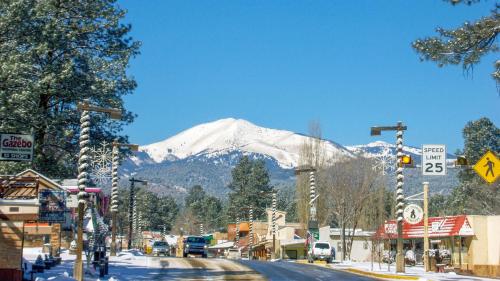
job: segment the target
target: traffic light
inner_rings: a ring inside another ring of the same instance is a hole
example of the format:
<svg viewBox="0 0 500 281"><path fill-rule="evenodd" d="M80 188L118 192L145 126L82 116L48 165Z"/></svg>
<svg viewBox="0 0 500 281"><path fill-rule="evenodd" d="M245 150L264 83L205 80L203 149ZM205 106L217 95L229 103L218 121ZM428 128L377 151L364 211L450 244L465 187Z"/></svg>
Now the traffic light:
<svg viewBox="0 0 500 281"><path fill-rule="evenodd" d="M457 156L457 158L455 162L455 165L458 166L467 166L468 164L468 162L465 156Z"/></svg>
<svg viewBox="0 0 500 281"><path fill-rule="evenodd" d="M403 166L413 166L413 160L411 156L409 155L403 155L400 159L400 164Z"/></svg>

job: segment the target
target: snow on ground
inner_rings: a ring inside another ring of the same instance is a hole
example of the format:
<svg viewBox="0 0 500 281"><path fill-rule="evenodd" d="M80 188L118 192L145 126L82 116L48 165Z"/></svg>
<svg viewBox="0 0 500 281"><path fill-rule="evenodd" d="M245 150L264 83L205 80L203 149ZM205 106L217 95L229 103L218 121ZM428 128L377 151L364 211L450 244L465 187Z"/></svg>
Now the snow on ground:
<svg viewBox="0 0 500 281"><path fill-rule="evenodd" d="M161 264L157 261L149 259L141 253L137 251L123 251L115 257L110 257L109 268L109 274L103 278L99 278L99 272L93 270L85 276L85 281L132 281L153 280L155 276L160 274ZM72 277L75 255L69 255L68 250L63 250L61 254L62 260L61 264L44 271L44 273L40 273L34 274L34 280L39 281L74 281ZM42 254L42 248L25 248L23 252L23 257L28 266L28 272L31 271L31 265L36 259L39 254ZM25 277L29 279L31 275L26 273ZM86 261L84 255L84 268L86 268Z"/></svg>
<svg viewBox="0 0 500 281"><path fill-rule="evenodd" d="M493 281L498 279L482 278L482 277L458 275L454 272L446 273L426 272L421 264L416 266L406 266L405 269L406 273L400 275L408 275L419 276L421 281L452 281L456 280L471 281ZM329 266L335 269L345 269L352 268L369 272L372 272L384 274L396 274L395 269L395 264L391 264L389 271L387 264L383 263L379 266L377 262L373 263L373 271L370 262L352 262L348 261L342 263L332 264Z"/></svg>

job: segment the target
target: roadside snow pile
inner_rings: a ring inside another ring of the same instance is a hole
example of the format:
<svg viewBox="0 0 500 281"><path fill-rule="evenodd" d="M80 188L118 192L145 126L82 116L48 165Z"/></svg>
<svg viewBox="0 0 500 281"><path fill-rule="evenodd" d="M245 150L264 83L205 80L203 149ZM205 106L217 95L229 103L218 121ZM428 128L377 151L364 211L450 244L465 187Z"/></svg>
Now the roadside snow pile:
<svg viewBox="0 0 500 281"><path fill-rule="evenodd" d="M66 271L62 276L58 276L45 278L39 277L36 278L35 281L76 281L76 279L70 278L68 273Z"/></svg>
<svg viewBox="0 0 500 281"><path fill-rule="evenodd" d="M142 252L135 250L132 250L128 251L123 251L119 253L116 257L111 257L115 260L120 261L132 260L136 260L139 258L144 257L144 255Z"/></svg>

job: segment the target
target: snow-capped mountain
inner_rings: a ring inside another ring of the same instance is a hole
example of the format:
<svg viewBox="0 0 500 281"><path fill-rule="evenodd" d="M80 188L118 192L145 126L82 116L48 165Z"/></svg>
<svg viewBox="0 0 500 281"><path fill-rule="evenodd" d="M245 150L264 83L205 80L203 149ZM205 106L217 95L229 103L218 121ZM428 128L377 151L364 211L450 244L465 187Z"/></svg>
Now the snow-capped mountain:
<svg viewBox="0 0 500 281"><path fill-rule="evenodd" d="M242 119L227 118L199 125L184 131L163 141L140 147L140 151L146 154L148 159L139 155L131 159L138 165L144 161L151 160L156 163L180 159L184 159L195 156L202 156L210 158L216 158L236 151L244 153L264 155L277 161L282 168L289 169L297 167L299 160L300 147L311 138L289 131L272 129L261 127ZM328 157L338 158L353 155L342 146L333 142L324 140L323 143Z"/></svg>
<svg viewBox="0 0 500 281"><path fill-rule="evenodd" d="M171 194L182 197L190 186L200 184L211 194L222 197L229 191L227 187L231 180L231 171L243 155L256 159L264 160L269 171L272 185L293 189L295 185L294 168L298 166L301 146L312 139L306 136L289 131L272 129L261 127L241 119L228 118L195 126L176 135L159 142L143 146L137 152L121 165L120 171L123 176L123 185L129 173L136 172L138 177L146 179L150 182L149 188L160 194ZM378 141L363 145L344 146L328 140L323 140L322 144L329 159L337 159L359 155L376 158L381 168L389 173L393 172L395 165L396 145L385 142ZM408 190L418 189L422 180L420 169L405 169ZM429 179L435 187L442 186L438 190L445 190L456 184L456 171L450 171L450 176L445 178L437 178ZM418 166L422 153L420 148L405 146L404 153L411 155ZM392 181L393 177L389 176L387 180ZM389 182L388 186L392 186L393 182ZM451 154L447 158L454 158Z"/></svg>

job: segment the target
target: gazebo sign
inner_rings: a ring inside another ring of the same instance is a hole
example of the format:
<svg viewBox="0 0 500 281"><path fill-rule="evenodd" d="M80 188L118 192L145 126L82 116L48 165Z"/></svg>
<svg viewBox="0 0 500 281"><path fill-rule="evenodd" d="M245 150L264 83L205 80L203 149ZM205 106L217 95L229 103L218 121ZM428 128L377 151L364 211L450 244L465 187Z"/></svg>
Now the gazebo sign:
<svg viewBox="0 0 500 281"><path fill-rule="evenodd" d="M66 203L65 200L65 191L42 190L39 194L39 200L40 204L39 211L39 221L46 222L65 222Z"/></svg>
<svg viewBox="0 0 500 281"><path fill-rule="evenodd" d="M32 161L33 157L33 153L34 139L33 135L27 134L20 134L0 133L0 160L5 161Z"/></svg>
<svg viewBox="0 0 500 281"><path fill-rule="evenodd" d="M410 204L404 209L403 216L406 222L410 224L416 224L422 221L423 217L423 211L421 207L415 204Z"/></svg>

